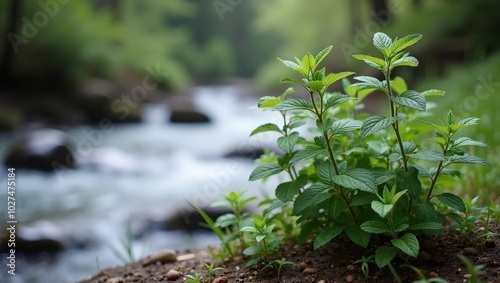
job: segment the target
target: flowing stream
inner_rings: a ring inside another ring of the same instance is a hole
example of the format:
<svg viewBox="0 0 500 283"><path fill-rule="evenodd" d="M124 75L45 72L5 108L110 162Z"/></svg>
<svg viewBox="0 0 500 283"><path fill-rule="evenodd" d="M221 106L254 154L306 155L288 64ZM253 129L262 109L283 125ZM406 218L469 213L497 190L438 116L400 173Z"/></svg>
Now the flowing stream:
<svg viewBox="0 0 500 283"><path fill-rule="evenodd" d="M194 101L199 108L211 118L212 123L195 125L171 124L167 122L168 109L155 105L145 107L143 123L126 125L113 125L108 129L84 127L68 129L67 133L74 142L77 159L92 163L93 158L99 160L99 167L82 166L77 169L48 174L34 171L16 170L16 215L19 222L18 233L25 238L46 238L63 239L74 244L55 256L44 254L30 256L16 255L16 277L6 274L7 258L2 253L0 282L66 283L79 281L107 267L123 264L113 252L112 247L124 253L123 241L126 236L127 223L135 229L143 224L145 220L163 218L180 210L189 201L202 207L219 198L219 194L246 189L248 195L260 195L262 190L272 193L272 186L264 186L259 182L248 182L248 176L255 166L252 160L221 158L229 151L253 146L262 147L272 143L273 135L258 135L249 139L250 132L261 124L272 121L279 123L275 114L262 112L255 108L256 100L235 95L235 88L231 86L217 87L199 87L195 89ZM191 235L173 231L158 231L134 240L133 249L137 259L166 248L181 249L219 244L212 235L205 233ZM6 223L6 167L1 167L0 199L2 203L1 223ZM0 141L0 156L4 157L12 137L2 137Z"/></svg>

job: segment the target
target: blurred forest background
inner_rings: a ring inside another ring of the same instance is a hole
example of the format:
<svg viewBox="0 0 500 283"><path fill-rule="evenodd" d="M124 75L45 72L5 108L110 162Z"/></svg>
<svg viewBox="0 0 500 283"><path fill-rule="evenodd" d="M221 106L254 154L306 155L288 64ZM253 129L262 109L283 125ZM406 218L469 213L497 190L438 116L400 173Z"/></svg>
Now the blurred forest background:
<svg viewBox="0 0 500 283"><path fill-rule="evenodd" d="M360 74L373 72L363 64L352 59L351 55L361 52L376 55L370 41L376 31L384 31L392 37L416 33L424 34L423 41L411 50L421 63L418 69L405 70L405 75L413 89L438 88L447 91L447 98L436 98L439 114L451 108L461 116L479 116L483 120L476 133L493 147L500 142L500 133L492 130L500 118L498 112L500 88L500 0L466 0L377 0L301 1L271 0L265 1L219 0L202 1L192 0L121 0L44 0L38 1L0 0L0 29L3 35L0 44L0 127L4 130L12 130L26 122L43 120L69 124L92 123L105 116L119 121L112 109L110 96L117 96L141 84L146 75L153 76L160 96L184 90L193 85L231 82L235 79L247 79L260 89L260 95L267 90L276 91L280 77L288 74L275 57L288 58L309 52L316 52L333 43L334 49L326 64L334 71L353 70ZM124 122L138 121L139 115L128 115ZM89 93L106 94L107 98L84 95ZM61 115L63 111L81 114ZM152 95L145 100L154 100Z"/></svg>

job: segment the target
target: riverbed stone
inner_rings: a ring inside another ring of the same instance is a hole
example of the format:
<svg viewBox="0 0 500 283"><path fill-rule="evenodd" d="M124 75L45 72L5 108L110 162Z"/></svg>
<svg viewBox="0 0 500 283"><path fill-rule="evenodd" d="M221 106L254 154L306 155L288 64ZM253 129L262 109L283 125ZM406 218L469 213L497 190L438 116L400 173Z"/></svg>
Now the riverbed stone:
<svg viewBox="0 0 500 283"><path fill-rule="evenodd" d="M156 262L163 264L176 262L177 258L176 252L174 250L170 249L166 249L162 251L145 259L141 262L144 267L157 263Z"/></svg>

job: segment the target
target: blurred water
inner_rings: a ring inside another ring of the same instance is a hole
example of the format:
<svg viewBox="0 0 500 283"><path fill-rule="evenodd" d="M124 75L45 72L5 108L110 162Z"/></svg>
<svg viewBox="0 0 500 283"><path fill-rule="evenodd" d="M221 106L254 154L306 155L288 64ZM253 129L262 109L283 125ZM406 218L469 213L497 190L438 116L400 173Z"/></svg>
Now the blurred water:
<svg viewBox="0 0 500 283"><path fill-rule="evenodd" d="M126 235L126 226L129 221L134 225L141 225L141 220L163 217L180 209L188 201L203 206L217 199L220 193L247 188L250 194L259 195L262 186L259 182L249 183L247 178L254 167L253 161L221 158L226 152L248 145L261 146L271 143L273 136L263 135L249 139L249 133L260 124L280 119L271 113L264 113L252 108L257 101L235 95L234 87L201 87L196 89L195 100L198 107L212 118L212 123L204 125L174 125L166 122L168 114L162 107L153 105L146 108L143 124L112 125L112 129L104 131L87 127L68 130L68 134L74 141L77 158L88 162L96 157L107 157L99 170L91 170L85 167L53 174L17 170L17 218L21 223L18 227L19 233L28 238L43 235L60 239L76 240L89 245L83 249L68 249L55 258L43 255L28 259L18 254L15 277L6 274L6 257L1 255L0 282L75 282L96 273L102 268L119 265L120 261L112 252L110 246L123 250L119 243ZM179 249L217 244L217 240L209 235L185 235L179 232L155 232L134 242L134 249L138 257L166 248ZM0 153L4 156L9 137L3 137L0 142ZM6 200L6 184L1 184L0 200ZM1 224L6 222L6 210L3 203L0 215ZM1 167L2 176L1 180L5 180L6 168Z"/></svg>

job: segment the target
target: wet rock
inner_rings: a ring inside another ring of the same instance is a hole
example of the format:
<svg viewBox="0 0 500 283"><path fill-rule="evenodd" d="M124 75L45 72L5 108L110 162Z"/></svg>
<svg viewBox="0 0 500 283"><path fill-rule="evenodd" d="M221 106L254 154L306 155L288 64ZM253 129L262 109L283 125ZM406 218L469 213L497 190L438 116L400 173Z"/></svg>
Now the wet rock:
<svg viewBox="0 0 500 283"><path fill-rule="evenodd" d="M212 282L213 283L227 283L229 281L227 277L226 276L222 276L222 277L215 278Z"/></svg>
<svg viewBox="0 0 500 283"><path fill-rule="evenodd" d="M43 171L54 171L63 168L74 168L76 164L71 148L70 142L65 133L54 129L41 129L29 132L23 135L11 145L4 162L7 167L22 168Z"/></svg>
<svg viewBox="0 0 500 283"><path fill-rule="evenodd" d="M306 268L303 270L303 274L307 276L307 275L311 275L315 273L317 271L313 268Z"/></svg>
<svg viewBox="0 0 500 283"><path fill-rule="evenodd" d="M172 114L171 115L169 121L172 123L208 123L210 122L210 118L206 115L198 111L194 110L175 110L170 113Z"/></svg>
<svg viewBox="0 0 500 283"><path fill-rule="evenodd" d="M181 277L180 272L176 271L178 270L170 269L167 273L166 275L167 279L167 280L171 280L174 281Z"/></svg>
<svg viewBox="0 0 500 283"><path fill-rule="evenodd" d="M471 247L467 247L462 250L462 254L466 256L473 256L478 255L479 251L475 248Z"/></svg>
<svg viewBox="0 0 500 283"><path fill-rule="evenodd" d="M53 239L48 238L34 239L33 240L27 239L17 236L16 239L16 253L31 254L36 254L45 253L50 255L54 255L64 250L65 246L61 241ZM10 249L2 244L0 248L0 253L6 252ZM6 243L6 241L2 241L2 243Z"/></svg>
<svg viewBox="0 0 500 283"><path fill-rule="evenodd" d="M166 249L150 257L143 260L141 265L145 267L154 264L157 262L163 264L176 262L177 258L176 253L175 251L170 249Z"/></svg>
<svg viewBox="0 0 500 283"><path fill-rule="evenodd" d="M243 148L234 150L227 153L222 157L227 158L235 158L256 159L260 157L260 156L264 154L264 149L260 148L246 147L248 148Z"/></svg>
<svg viewBox="0 0 500 283"><path fill-rule="evenodd" d="M203 230L208 228L200 226L200 223L205 223L204 219L200 216L198 212L191 208L186 207L177 211L177 213L163 221L162 229L169 230L175 230L190 231ZM225 214L232 213L231 209L220 207L205 207L201 209L214 221L220 216Z"/></svg>

